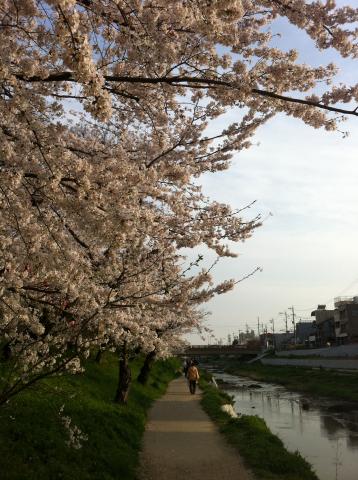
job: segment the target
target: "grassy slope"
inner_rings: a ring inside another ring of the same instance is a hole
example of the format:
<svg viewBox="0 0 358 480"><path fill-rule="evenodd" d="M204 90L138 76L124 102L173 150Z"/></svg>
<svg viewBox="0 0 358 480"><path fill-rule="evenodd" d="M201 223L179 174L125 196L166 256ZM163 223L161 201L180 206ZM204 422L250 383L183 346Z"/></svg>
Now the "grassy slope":
<svg viewBox="0 0 358 480"><path fill-rule="evenodd" d="M105 480L115 479L128 480L134 479L147 411L154 399L163 394L169 381L174 378L177 365L177 361L156 362L146 388L134 381L127 406L120 406L113 403L118 372L116 359L112 356L106 356L101 364L88 363L85 374L74 376L63 376L45 381L35 389L30 390L17 397L8 405L0 409L0 438L1 480L77 479L82 480L88 479ZM65 403L64 414L70 416L72 420L88 437L88 441L82 442L82 448L78 450L66 446L68 435L59 417L59 409ZM140 365L137 361L133 366L133 379L137 375Z"/></svg>
<svg viewBox="0 0 358 480"><path fill-rule="evenodd" d="M288 452L279 438L270 432L264 421L260 418L256 416L242 416L237 419L232 419L225 413L221 411L220 406L224 404L231 403L231 399L227 394L212 386L203 378L199 384L204 392L202 400L202 405L204 409L209 415L219 426L220 430L234 447L237 447L240 454L244 459L249 468L251 468L258 479L267 480L318 480L310 464L297 453Z"/></svg>
<svg viewBox="0 0 358 480"><path fill-rule="evenodd" d="M306 368L302 367L280 366L269 366L258 364L245 365L234 361L223 366L228 373L246 376L256 380L261 380L281 384L292 390L343 400L358 402L358 373L346 373L337 371Z"/></svg>

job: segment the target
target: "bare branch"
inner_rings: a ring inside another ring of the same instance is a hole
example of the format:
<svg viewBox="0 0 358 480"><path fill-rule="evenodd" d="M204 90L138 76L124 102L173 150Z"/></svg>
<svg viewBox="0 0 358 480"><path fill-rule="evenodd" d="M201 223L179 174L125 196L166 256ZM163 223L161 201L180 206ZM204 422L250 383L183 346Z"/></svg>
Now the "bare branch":
<svg viewBox="0 0 358 480"><path fill-rule="evenodd" d="M158 84L162 83L177 86L182 84L186 87L191 88L196 85L199 88L205 89L219 86L237 90L241 88L230 82L224 80L218 79L183 76L161 77L148 77L105 75L104 77L107 82L129 83L150 84ZM251 91L254 95L265 96L273 99L291 103L297 103L341 114L348 115L358 116L356 109L352 110L344 109L309 100L290 97L261 89L253 88ZM46 79L36 76L26 77L20 74L15 75L18 79L27 82L59 82L63 81L70 82L77 82L70 71L50 74Z"/></svg>

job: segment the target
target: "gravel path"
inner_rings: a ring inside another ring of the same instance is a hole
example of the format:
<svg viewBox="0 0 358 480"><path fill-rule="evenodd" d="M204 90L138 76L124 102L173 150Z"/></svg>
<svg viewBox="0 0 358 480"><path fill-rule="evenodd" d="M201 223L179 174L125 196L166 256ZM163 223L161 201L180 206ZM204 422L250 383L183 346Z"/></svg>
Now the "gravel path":
<svg viewBox="0 0 358 480"><path fill-rule="evenodd" d="M252 480L253 476L248 472L238 454L231 446L227 445L225 439L218 431L214 424L200 406L200 393L193 395L189 394L186 379L180 378L172 381L166 394L156 402L150 412L146 430L144 436L139 479L144 480Z"/></svg>

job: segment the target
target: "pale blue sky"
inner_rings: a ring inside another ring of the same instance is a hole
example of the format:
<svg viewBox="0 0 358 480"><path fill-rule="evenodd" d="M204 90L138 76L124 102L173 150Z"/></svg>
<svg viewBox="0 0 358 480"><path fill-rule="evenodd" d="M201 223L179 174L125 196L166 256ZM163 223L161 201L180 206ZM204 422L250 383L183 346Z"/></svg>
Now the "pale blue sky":
<svg viewBox="0 0 358 480"><path fill-rule="evenodd" d="M253 216L259 212L264 218L270 211L274 215L268 218L260 229L244 244L235 245L234 250L239 253L238 259L224 259L215 269L215 279L239 278L260 265L264 270L236 286L234 291L216 298L206 305L212 313L207 322L217 337L226 339L228 333L237 333L245 328L246 323L253 328L257 329L257 317L269 327L269 320L274 317L276 331L284 326L283 318L278 314L294 304L298 317L309 317L312 309L320 303L327 303L328 307L333 305L333 298L341 294L351 295L358 294L358 119L351 118L341 126L351 134L345 140L339 132L330 133L305 126L301 121L280 115L258 130L254 140L261 144L238 154L229 171L208 175L202 179L205 193L216 200L228 203L237 209L255 200L256 204L249 212ZM342 68L338 81L353 83L357 82L357 66L352 61L340 60L334 51L320 52L315 50L309 38L280 21L275 28L285 34L280 40L281 46L289 48L300 46L300 60L315 65L325 64L333 61ZM189 338L195 343L203 343L196 334ZM230 112L229 117L235 118L235 112ZM208 260L214 258L209 253Z"/></svg>

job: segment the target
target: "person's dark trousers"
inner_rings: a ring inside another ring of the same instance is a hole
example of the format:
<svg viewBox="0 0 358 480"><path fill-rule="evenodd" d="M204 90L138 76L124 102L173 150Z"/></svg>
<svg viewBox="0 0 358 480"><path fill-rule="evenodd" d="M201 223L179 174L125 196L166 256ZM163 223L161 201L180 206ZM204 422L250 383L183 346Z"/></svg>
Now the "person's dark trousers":
<svg viewBox="0 0 358 480"><path fill-rule="evenodd" d="M191 394L195 394L196 388L196 380L190 380L189 382L189 386L190 392Z"/></svg>

